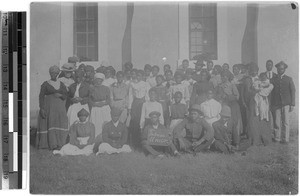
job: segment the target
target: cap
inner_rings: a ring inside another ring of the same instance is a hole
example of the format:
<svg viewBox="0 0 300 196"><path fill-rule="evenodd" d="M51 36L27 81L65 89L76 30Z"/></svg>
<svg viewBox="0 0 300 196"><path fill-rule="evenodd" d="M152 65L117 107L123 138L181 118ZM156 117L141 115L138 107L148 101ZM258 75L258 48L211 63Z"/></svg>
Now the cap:
<svg viewBox="0 0 300 196"><path fill-rule="evenodd" d="M155 115L158 117L162 114L161 113L157 111L152 111L149 115L149 117L151 117Z"/></svg>
<svg viewBox="0 0 300 196"><path fill-rule="evenodd" d="M201 106L199 104L195 104L191 106L190 110L195 110L193 111L201 112Z"/></svg>
<svg viewBox="0 0 300 196"><path fill-rule="evenodd" d="M220 113L221 116L230 117L231 117L231 110L229 106L225 105L223 105Z"/></svg>
<svg viewBox="0 0 300 196"><path fill-rule="evenodd" d="M89 116L89 113L86 109L82 108L77 114L78 118L80 116Z"/></svg>

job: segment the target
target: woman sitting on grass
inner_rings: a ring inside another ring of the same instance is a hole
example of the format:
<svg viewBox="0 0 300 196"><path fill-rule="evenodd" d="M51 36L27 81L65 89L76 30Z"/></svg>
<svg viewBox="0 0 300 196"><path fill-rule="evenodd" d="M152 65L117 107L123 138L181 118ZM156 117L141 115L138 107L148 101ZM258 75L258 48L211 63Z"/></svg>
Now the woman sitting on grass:
<svg viewBox="0 0 300 196"><path fill-rule="evenodd" d="M54 149L53 154L63 155L61 156L68 155L87 155L87 156L93 153L93 149L95 137L95 128L94 124L88 121L88 118L89 114L87 110L83 108L77 114L79 120L75 121L71 127L70 128L70 132L69 134L70 138L70 142L62 147L60 150L55 150Z"/></svg>
<svg viewBox="0 0 300 196"><path fill-rule="evenodd" d="M127 152L132 152L128 144L127 146L128 131L126 125L119 120L122 112L122 110L118 108L112 108L111 113L112 120L104 125L103 128L102 137L103 141L98 148L98 153L97 151L96 155L105 153L109 154ZM96 144L95 147L97 146Z"/></svg>

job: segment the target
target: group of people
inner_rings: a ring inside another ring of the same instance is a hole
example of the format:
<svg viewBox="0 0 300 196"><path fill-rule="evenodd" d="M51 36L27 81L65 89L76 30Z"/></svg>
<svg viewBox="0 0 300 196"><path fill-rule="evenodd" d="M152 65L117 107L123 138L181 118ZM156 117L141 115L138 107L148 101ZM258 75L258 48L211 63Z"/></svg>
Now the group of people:
<svg viewBox="0 0 300 196"><path fill-rule="evenodd" d="M49 68L50 79L42 83L39 98L39 105L40 109L36 144L38 148L49 148L54 154L71 155L107 154L136 151L142 151L153 156L163 157L166 153L177 156L183 153L191 153L195 154L202 151L213 150L228 154L240 149L241 138L246 138L250 140L251 145L268 145L271 141L285 143L289 142L289 114L295 105L295 88L292 78L284 74L288 66L282 61L276 64L277 73L273 73L273 63L270 59L266 63L266 71L258 75L259 67L253 63L232 65L232 73L228 64L214 65L213 61L197 60L194 69L190 68L189 60L183 60L181 65L173 72L169 64L164 65L162 71L159 66L146 64L143 70L134 68L131 62L125 64L122 71L117 71L111 66L102 65L95 70L93 66L78 63L69 58L69 62L60 67L55 65ZM149 140L149 133L154 131L168 135L168 141L161 145L155 144Z"/></svg>

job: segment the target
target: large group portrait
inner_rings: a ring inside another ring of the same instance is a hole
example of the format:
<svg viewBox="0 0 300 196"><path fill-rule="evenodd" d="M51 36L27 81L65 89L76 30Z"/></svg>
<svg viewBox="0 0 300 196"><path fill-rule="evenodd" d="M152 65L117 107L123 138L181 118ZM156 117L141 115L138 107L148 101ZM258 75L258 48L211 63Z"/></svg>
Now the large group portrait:
<svg viewBox="0 0 300 196"><path fill-rule="evenodd" d="M30 193L35 194L298 194L298 90L299 57L298 4L288 2L46 2L32 2L30 9Z"/></svg>

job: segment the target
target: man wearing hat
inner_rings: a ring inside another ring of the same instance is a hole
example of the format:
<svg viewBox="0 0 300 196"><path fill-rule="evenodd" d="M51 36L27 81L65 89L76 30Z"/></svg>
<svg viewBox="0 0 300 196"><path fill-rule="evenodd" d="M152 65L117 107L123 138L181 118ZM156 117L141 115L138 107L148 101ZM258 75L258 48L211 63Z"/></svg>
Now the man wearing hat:
<svg viewBox="0 0 300 196"><path fill-rule="evenodd" d="M142 131L142 144L143 148L147 154L149 154L155 157L160 157L160 158L164 157L164 156L163 152L167 149L166 148L172 151L173 155L178 155L178 152L175 147L171 140L169 141L169 145L167 146L151 145L149 140L148 142L148 134L149 132L154 130L154 131L166 133L168 131L165 126L160 123L159 118L161 115L161 113L157 111L153 111L149 114L151 121L151 123L146 126Z"/></svg>
<svg viewBox="0 0 300 196"><path fill-rule="evenodd" d="M119 121L120 116L122 112L123 111L118 108L112 108L111 112L111 116L112 120L104 125L103 127L102 136L103 143L101 143L96 154L96 155L105 153L109 154L127 152L125 153L131 152L129 145L127 145L128 132L127 128L125 124Z"/></svg>
<svg viewBox="0 0 300 196"><path fill-rule="evenodd" d="M275 141L285 143L289 142L290 127L289 118L289 113L293 111L295 104L295 86L292 78L285 74L285 71L287 68L289 66L282 61L275 65L278 75L273 76L270 82L274 85L274 89L271 93L271 107L273 111L273 115L275 120L274 124L275 134Z"/></svg>
<svg viewBox="0 0 300 196"><path fill-rule="evenodd" d="M88 121L89 112L85 109L83 107L77 114L79 120L76 121L70 128L69 133L70 139L69 143L65 145L59 150L55 150L54 149L53 154L58 154L63 156L66 155L89 155L93 153L93 148L95 140L95 128L94 124Z"/></svg>
<svg viewBox="0 0 300 196"><path fill-rule="evenodd" d="M231 110L229 106L225 105L223 105L220 114L221 118L217 121L212 124L214 131L214 136L215 140L213 144L214 148L218 151L220 151L224 153L225 154L229 154L233 148L233 147L231 144L232 138L231 134L232 136L233 125L230 119L231 119Z"/></svg>
<svg viewBox="0 0 300 196"><path fill-rule="evenodd" d="M212 127L201 117L201 109L200 105L196 104L194 104L190 109L190 116L189 118L184 120L174 128L174 142L178 147L178 149L185 152L194 153L194 154L198 152L208 150L213 142L214 138L214 131ZM184 131L186 132L184 135Z"/></svg>

